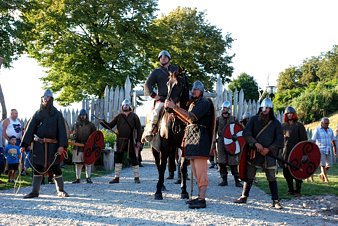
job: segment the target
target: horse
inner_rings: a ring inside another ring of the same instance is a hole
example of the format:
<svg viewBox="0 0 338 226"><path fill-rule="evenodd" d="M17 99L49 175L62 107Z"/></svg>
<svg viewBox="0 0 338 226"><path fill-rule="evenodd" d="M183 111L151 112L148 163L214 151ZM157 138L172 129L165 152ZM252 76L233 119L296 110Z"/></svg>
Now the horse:
<svg viewBox="0 0 338 226"><path fill-rule="evenodd" d="M169 155L170 154L174 154L178 148L180 148L183 139L185 124L177 118L175 116L172 110L166 109L162 109L160 115L158 130L158 132L151 143L153 154L159 175L156 187L155 200L163 200L162 191L166 190L164 186L164 176ZM187 80L184 69L180 68L177 72L169 72L169 79L167 83L168 91L167 99L172 100L177 105L183 108L187 109L187 104L189 97L189 89ZM180 168L182 177L181 184L181 199L188 199L189 196L186 190L187 168L187 161L185 160Z"/></svg>

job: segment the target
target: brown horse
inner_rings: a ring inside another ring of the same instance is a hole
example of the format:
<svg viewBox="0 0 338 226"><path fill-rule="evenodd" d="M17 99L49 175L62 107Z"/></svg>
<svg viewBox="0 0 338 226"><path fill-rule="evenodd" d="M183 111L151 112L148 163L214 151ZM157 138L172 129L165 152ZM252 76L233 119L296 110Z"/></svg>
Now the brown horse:
<svg viewBox="0 0 338 226"><path fill-rule="evenodd" d="M176 153L177 148L181 147L181 145L183 138L185 126L183 122L176 118L173 112L168 109L163 109L160 115L161 115L159 122L159 131L152 141L152 150L159 176L158 181L156 188L155 199L159 200L163 200L162 192L163 188L165 191L164 182L164 176L166 168L168 156ZM181 69L177 72L169 74L169 81L167 82L168 90L168 94L167 99L171 100L181 107L186 108L186 104L189 98L189 89L187 79L184 70ZM190 198L186 190L187 165L185 161L182 168L181 193L181 198Z"/></svg>

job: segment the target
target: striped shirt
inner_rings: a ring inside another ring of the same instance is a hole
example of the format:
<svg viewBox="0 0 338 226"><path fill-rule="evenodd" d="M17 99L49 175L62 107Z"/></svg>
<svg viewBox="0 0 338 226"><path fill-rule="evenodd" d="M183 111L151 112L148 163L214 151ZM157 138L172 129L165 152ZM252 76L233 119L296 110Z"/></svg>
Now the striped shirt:
<svg viewBox="0 0 338 226"><path fill-rule="evenodd" d="M327 128L327 130L325 130L321 127L317 127L311 139L312 140L317 144L322 154L330 154L331 148L331 142L335 139L334 136L333 132L331 128Z"/></svg>

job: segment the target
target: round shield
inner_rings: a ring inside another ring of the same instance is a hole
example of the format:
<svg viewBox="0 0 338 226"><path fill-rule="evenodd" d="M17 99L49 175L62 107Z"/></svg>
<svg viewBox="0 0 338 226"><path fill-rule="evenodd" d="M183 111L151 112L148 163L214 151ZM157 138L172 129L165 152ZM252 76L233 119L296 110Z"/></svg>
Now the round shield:
<svg viewBox="0 0 338 226"><path fill-rule="evenodd" d="M297 144L291 151L289 156L288 161L289 162L298 167L300 168L298 169L294 168L296 167L288 166L291 174L296 178L300 180L305 179L309 177L314 174L320 163L320 158L321 156L320 151L318 147L314 142L308 141L302 141Z"/></svg>
<svg viewBox="0 0 338 226"><path fill-rule="evenodd" d="M224 135L224 142L226 151L232 155L239 154L245 144L245 140L242 134L243 132L243 128L241 124L237 123L231 123L225 128Z"/></svg>
<svg viewBox="0 0 338 226"><path fill-rule="evenodd" d="M84 161L84 163L89 165L95 163L96 160L100 157L102 149L104 148L104 137L102 132L100 131L94 131L89 137L84 147L83 155Z"/></svg>

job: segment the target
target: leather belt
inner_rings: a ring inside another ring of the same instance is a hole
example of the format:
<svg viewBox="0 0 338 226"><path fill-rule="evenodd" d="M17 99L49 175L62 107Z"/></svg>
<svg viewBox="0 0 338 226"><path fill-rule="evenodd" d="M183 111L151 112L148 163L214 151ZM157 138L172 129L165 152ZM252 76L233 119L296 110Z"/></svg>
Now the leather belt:
<svg viewBox="0 0 338 226"><path fill-rule="evenodd" d="M59 142L55 139L45 138L39 138L39 137L35 135L34 137L34 141L36 141L40 143L47 143L56 144Z"/></svg>

